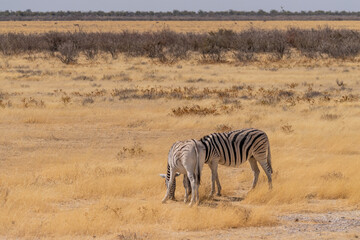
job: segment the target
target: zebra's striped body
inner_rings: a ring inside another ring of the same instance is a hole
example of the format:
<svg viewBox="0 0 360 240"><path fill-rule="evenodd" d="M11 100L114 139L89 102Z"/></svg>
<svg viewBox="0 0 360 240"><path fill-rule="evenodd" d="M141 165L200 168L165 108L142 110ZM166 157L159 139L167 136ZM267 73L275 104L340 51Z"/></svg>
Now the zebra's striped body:
<svg viewBox="0 0 360 240"><path fill-rule="evenodd" d="M174 198L174 194L176 185L175 177L177 172L183 174L184 174L184 186L186 190L185 197L186 201L190 190L187 184L191 185L191 190L192 198L191 196L190 206L199 201L199 196L198 189L200 182L201 176L201 172L204 161L200 161L200 157L199 155L198 148L201 143L195 140L188 140L186 141L179 141L173 144L169 152L168 157L166 180L167 192L163 200L163 204L169 198Z"/></svg>
<svg viewBox="0 0 360 240"><path fill-rule="evenodd" d="M252 128L221 133L215 133L207 135L200 139L200 140L204 147L205 155L205 163L208 163L212 168L216 168L212 173L217 172L217 165L218 163L222 165L236 167L245 162L249 161L254 174L253 188L256 186L260 170L257 165L258 161L268 177L269 187L272 188L272 182L271 175L273 171L271 164L270 144L266 133L260 130ZM218 181L217 177L212 176L212 194L214 191L214 180Z"/></svg>

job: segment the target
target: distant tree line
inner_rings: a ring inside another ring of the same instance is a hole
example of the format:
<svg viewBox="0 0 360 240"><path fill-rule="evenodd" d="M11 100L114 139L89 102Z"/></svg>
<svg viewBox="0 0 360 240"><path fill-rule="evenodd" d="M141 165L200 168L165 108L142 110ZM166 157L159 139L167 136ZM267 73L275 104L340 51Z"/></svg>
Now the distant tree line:
<svg viewBox="0 0 360 240"><path fill-rule="evenodd" d="M223 11L180 11L176 10L164 12L144 11L128 12L130 11L112 11L108 12L100 11L89 11L85 12L79 11L40 12L28 10L24 11L0 11L0 21L23 21L42 20L46 21L77 20L112 20L116 21L123 20L195 20L360 20L360 12L334 11L306 11L294 12L282 10L283 11L272 10L268 12L263 10L253 11L237 11L233 10Z"/></svg>

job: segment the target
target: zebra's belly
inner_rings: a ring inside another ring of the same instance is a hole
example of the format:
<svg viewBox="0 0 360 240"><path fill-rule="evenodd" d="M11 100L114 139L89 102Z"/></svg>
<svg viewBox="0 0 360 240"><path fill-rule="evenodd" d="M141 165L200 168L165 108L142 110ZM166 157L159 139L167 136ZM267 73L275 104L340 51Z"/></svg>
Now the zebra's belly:
<svg viewBox="0 0 360 240"><path fill-rule="evenodd" d="M219 164L226 166L234 167L238 167L248 160L249 159L244 160L238 159L237 158L235 162L235 159L231 160L233 161L220 161Z"/></svg>

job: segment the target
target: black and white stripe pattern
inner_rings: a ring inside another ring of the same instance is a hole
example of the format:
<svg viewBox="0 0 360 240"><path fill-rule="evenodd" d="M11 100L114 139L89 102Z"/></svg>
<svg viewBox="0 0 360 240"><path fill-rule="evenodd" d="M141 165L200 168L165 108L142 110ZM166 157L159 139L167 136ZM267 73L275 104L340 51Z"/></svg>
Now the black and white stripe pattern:
<svg viewBox="0 0 360 240"><path fill-rule="evenodd" d="M271 164L270 144L266 133L260 130L252 128L244 129L221 133L215 133L207 135L200 139L205 149L205 163L208 163L210 167L217 167L218 163L222 165L236 167L245 162L249 161L254 173L253 189L256 185L258 180L259 170L257 163L258 161L259 163L267 175L270 189L272 185L271 173L273 172ZM213 176L212 179L212 194L214 190L214 180L218 181L218 178ZM218 189L218 195L220 192ZM217 171L213 171L213 173Z"/></svg>
<svg viewBox="0 0 360 240"><path fill-rule="evenodd" d="M168 198L173 199L175 191L176 186L176 182L175 177L180 173L184 174L184 186L186 190L185 193L185 201L186 203L189 194L191 191L192 195L190 205L193 205L194 203L199 201L199 197L198 188L200 183L202 164L199 160L198 148L198 144L202 144L195 140L188 140L186 141L179 141L173 144L168 154L167 173L165 177L167 189L167 192L163 200L163 204Z"/></svg>
<svg viewBox="0 0 360 240"><path fill-rule="evenodd" d="M253 188L256 186L260 171L257 164L258 161L268 177L269 187L272 188L272 181L271 176L272 172L270 146L267 135L263 131L252 128L222 133L214 133L205 136L198 141L194 140L181 141L174 143L170 150L168 155L167 174L161 174L166 180L167 194L163 200L164 203L168 199L174 199L176 184L175 178L180 173L184 174L183 182L185 189L185 196L184 201L186 202L190 193L194 193L194 189L196 189L195 198L198 202L198 187L200 183L200 175L203 164L207 163L211 170L211 179L212 183L210 197L215 193L215 181L217 185L217 195L221 195L221 187L217 172L218 164L228 166L237 167L248 160L254 173ZM192 198L190 205L194 202L194 194L192 194Z"/></svg>

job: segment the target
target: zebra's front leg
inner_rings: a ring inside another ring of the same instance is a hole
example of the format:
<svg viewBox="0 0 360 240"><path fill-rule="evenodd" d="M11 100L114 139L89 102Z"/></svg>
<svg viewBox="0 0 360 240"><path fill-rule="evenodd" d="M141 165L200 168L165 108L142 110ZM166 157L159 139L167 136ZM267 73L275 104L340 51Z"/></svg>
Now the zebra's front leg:
<svg viewBox="0 0 360 240"><path fill-rule="evenodd" d="M215 182L216 182L218 190L217 195L220 196L221 194L221 187L220 182L219 180L217 171L218 165L217 163L212 162L208 164L211 170L211 191L209 195L210 198L212 198L215 191Z"/></svg>
<svg viewBox="0 0 360 240"><path fill-rule="evenodd" d="M209 198L212 198L215 191L215 185L216 177L212 171L211 182L211 191L209 195Z"/></svg>

